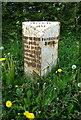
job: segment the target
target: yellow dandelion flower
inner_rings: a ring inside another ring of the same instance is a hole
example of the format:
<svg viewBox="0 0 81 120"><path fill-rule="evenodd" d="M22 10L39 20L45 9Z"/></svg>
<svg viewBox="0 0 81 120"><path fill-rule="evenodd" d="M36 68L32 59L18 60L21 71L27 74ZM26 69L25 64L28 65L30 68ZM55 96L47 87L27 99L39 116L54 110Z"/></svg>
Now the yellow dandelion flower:
<svg viewBox="0 0 81 120"><path fill-rule="evenodd" d="M20 115L20 113L17 114Z"/></svg>
<svg viewBox="0 0 81 120"><path fill-rule="evenodd" d="M35 115L33 113L29 113L28 118L31 120L35 118Z"/></svg>
<svg viewBox="0 0 81 120"><path fill-rule="evenodd" d="M56 71L61 72L62 72L62 69L59 69Z"/></svg>
<svg viewBox="0 0 81 120"><path fill-rule="evenodd" d="M7 101L6 104L7 107L11 107L12 106L12 102L11 101Z"/></svg>
<svg viewBox="0 0 81 120"><path fill-rule="evenodd" d="M15 85L15 87L18 87L18 85Z"/></svg>
<svg viewBox="0 0 81 120"><path fill-rule="evenodd" d="M27 111L25 111L24 114L27 118L29 116L29 112Z"/></svg>
<svg viewBox="0 0 81 120"><path fill-rule="evenodd" d="M5 58L0 58L0 61L5 61L7 59Z"/></svg>

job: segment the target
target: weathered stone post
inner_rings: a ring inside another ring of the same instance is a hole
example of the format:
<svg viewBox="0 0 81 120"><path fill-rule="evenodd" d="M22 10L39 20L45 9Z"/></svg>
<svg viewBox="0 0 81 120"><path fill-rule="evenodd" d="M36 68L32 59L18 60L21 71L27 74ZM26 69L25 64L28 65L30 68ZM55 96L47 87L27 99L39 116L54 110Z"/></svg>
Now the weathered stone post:
<svg viewBox="0 0 81 120"><path fill-rule="evenodd" d="M60 31L60 22L54 22L38 21L34 21L30 22L23 22L22 25L22 31L23 37L22 35L24 50L24 69L25 73L33 73L33 72L39 75L39 76L43 76L50 71L51 71L52 66L56 66L58 58L58 46Z"/></svg>

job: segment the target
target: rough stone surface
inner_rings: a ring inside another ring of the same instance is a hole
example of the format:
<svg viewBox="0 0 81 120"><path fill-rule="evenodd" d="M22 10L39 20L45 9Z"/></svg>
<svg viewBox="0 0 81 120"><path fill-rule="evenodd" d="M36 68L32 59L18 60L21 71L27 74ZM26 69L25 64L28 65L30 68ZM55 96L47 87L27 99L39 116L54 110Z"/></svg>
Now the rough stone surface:
<svg viewBox="0 0 81 120"><path fill-rule="evenodd" d="M33 21L35 22L23 22L22 25L22 35L24 51L24 71L27 73L33 73L33 72L38 74L39 76L43 76L47 74L50 70L51 71L52 66L56 66L58 57L58 45L60 30L60 22L47 22L43 21L39 22Z"/></svg>

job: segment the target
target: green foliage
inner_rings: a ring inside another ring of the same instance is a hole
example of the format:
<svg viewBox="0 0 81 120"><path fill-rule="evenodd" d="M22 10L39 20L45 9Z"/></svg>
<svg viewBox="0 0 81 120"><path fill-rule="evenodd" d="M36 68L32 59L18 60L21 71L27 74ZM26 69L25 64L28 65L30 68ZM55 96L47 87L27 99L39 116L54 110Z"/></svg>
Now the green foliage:
<svg viewBox="0 0 81 120"><path fill-rule="evenodd" d="M68 113L70 113L71 112L73 108L73 104L70 103L68 107Z"/></svg>
<svg viewBox="0 0 81 120"><path fill-rule="evenodd" d="M3 65L3 74L5 77L4 76L4 81L5 85L9 86L11 83L13 86L15 74L14 73L15 71L13 70L15 70L13 61L12 56L10 57L11 56L7 56L10 58L6 58L6 61Z"/></svg>
<svg viewBox="0 0 81 120"><path fill-rule="evenodd" d="M18 77L18 70L16 65L17 63L17 59L14 59L14 55L12 58L11 55L8 56L6 62L5 60L6 70L7 70L11 64L12 63L13 63L15 67L14 74L15 78L14 79L14 84L12 85L12 82L9 84L13 86L12 87L5 85L5 81L3 81L4 86L3 87L3 119L7 118L8 119L12 119L12 114L14 119L21 119L25 120L26 119L24 115L23 114L26 110L35 114L36 119L41 118L41 119L45 118L50 119L48 118L55 119L79 119L80 117L80 113L81 109L80 104L81 95L79 93L78 86L78 82L80 82L79 75L79 61L78 57L79 57L78 53L79 49L78 46L78 42L76 38L75 39L75 34L70 33L70 34L66 36L66 34L61 34L61 39L59 45L59 58L58 65L57 67L52 69L52 72L48 74L48 75L41 79L37 77L32 81L29 77L22 75L22 71L20 77ZM7 108L5 105L5 104L7 100L11 100L11 101L13 104L11 108ZM62 68L62 73L56 72L58 68ZM72 67L73 63L74 64L77 66L73 71ZM5 70L4 72L4 65L3 67L3 71L4 75L5 73L7 74ZM3 74L3 79L5 79L5 74L4 76ZM17 87L14 85L18 85ZM17 114L20 113L20 115ZM3 53L5 50L4 48L4 50ZM20 68L21 70L21 65ZM77 43L77 47L76 45Z"/></svg>
<svg viewBox="0 0 81 120"><path fill-rule="evenodd" d="M3 118L4 120L5 116L8 116L11 120L10 114L12 114L14 113L13 118L16 119L18 117L19 119L23 118L23 120L25 119L23 113L25 110L30 111L34 113L37 119L38 118L52 118L56 119L58 118L62 119L66 118L71 119L69 118L77 119L79 117L81 108L80 107L80 102L78 98L79 94L78 95L78 90L75 89L77 88L78 89L77 82L74 82L75 78L71 79L73 80L68 81L68 78L65 82L65 77L63 76L61 75L64 73L61 73L60 77L62 76L62 79L63 80L55 80L55 78L52 79L50 84L47 82L50 81L50 76L48 80L48 81L43 84L42 83L42 88L44 89L39 89L38 85L38 81L34 84L30 81L27 80L27 82L20 85L16 88L15 89L15 85L11 90L10 88L6 88L6 91L12 91L12 97L11 99L11 94L8 95L8 99L6 96L4 100L4 107L6 111L7 109L5 103L7 100L11 100L13 104L11 108L9 108L10 113L8 114L4 113ZM56 74L55 72L53 73L58 79L58 74L60 73ZM17 113L21 113L21 115L19 117L17 114ZM66 70L66 72L66 79L68 75ZM3 96L6 94L4 91ZM39 87L41 84L39 81ZM34 87L32 89L32 84ZM74 113L77 111L78 111L78 113ZM76 87L73 87L75 86L76 84ZM58 81L58 85L57 83ZM62 84L63 82L63 86ZM15 111L15 113L13 112Z"/></svg>

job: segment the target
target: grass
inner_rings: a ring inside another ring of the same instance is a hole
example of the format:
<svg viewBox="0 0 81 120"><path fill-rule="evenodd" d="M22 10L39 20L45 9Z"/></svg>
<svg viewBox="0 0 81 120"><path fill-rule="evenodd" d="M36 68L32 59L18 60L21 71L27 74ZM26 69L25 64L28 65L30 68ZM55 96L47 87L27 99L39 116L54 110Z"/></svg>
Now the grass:
<svg viewBox="0 0 81 120"><path fill-rule="evenodd" d="M25 120L29 118L22 114L26 111L28 111L35 114L35 119L36 119L40 118L41 120L46 118L47 119L58 120L56 119L65 120L80 120L81 118L81 100L80 87L79 89L77 84L81 82L80 77L81 73L80 72L80 67L79 58L80 60L79 51L79 42L75 33L68 32L66 33L61 33L59 44L59 55L58 64L55 69L54 67L51 72L52 73L50 73L42 78L37 77L32 81L29 77L24 75L23 70L24 72L23 65L23 53L21 35L17 38L16 36L14 40L10 38L10 42L6 44L3 43L4 48L3 53L3 57L7 58L2 67L3 73L3 114L2 116L3 120L8 120L12 119L19 120ZM9 108L5 105L8 100L12 101L12 106ZM56 72L59 68L62 69L62 72ZM72 65L76 65L76 69L72 69Z"/></svg>

